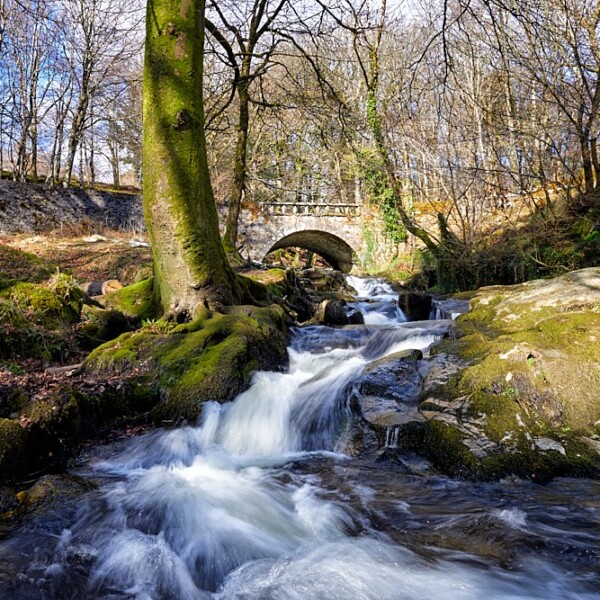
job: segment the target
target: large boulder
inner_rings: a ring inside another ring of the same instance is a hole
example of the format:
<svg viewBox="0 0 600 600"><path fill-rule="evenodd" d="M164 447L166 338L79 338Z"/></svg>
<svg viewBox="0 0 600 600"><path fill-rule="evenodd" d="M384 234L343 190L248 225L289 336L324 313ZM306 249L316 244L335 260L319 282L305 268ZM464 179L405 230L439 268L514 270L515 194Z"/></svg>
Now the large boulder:
<svg viewBox="0 0 600 600"><path fill-rule="evenodd" d="M432 309L432 296L426 293L411 291L404 291L399 294L398 302L398 306L409 321L413 321L428 320Z"/></svg>
<svg viewBox="0 0 600 600"><path fill-rule="evenodd" d="M398 429L398 446L404 450L415 451L427 458L440 470L454 476L497 478L511 474L543 482L555 476L600 476L600 297L600 268L592 268L571 273L555 279L534 281L515 286L482 288L473 294L470 312L457 319L457 339L443 340L426 379L419 411L423 419Z"/></svg>

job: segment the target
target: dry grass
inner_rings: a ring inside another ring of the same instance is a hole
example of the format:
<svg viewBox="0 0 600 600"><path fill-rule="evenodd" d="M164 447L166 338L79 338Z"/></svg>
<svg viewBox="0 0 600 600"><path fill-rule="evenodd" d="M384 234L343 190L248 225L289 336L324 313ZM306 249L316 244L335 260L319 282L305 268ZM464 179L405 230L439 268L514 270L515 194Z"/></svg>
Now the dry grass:
<svg viewBox="0 0 600 600"><path fill-rule="evenodd" d="M106 230L99 232L88 227L83 223L75 227L65 227L61 232L52 232L42 235L19 234L0 236L0 243L34 255L57 266L59 270L71 273L78 281L102 281L110 279L118 279L124 286L132 283L149 274L151 266L151 251L149 247L131 246L132 236L122 231ZM146 241L144 236L136 236L135 240ZM97 241L93 242L89 241L94 235Z"/></svg>

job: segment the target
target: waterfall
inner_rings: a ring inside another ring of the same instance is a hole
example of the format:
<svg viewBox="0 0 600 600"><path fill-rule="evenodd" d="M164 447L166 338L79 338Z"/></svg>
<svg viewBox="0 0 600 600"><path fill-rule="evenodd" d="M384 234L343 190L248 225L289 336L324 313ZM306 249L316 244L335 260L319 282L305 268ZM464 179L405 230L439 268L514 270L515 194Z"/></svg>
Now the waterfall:
<svg viewBox="0 0 600 600"><path fill-rule="evenodd" d="M366 316L366 325L337 328L316 326L294 329L289 349L289 367L286 373L255 372L249 389L228 404L205 403L198 425L151 432L131 441L122 449L88 467L101 488L85 497L73 522L63 531L42 574L27 585L54 591L46 597L158 600L241 599L316 600L327 599L418 600L429 596L439 599L592 598L574 593L572 578L554 565L522 562L520 575L493 567L468 552L433 549L427 537L418 552L410 542L416 515L402 495L416 482L399 479L398 472L364 468L346 455L346 432L355 418L348 403L355 385L369 363L404 349L426 350L448 330L448 322L427 321L408 324L395 306L396 295L383 281L348 279L359 295L356 305ZM508 508L491 509L489 518L495 527L529 527L525 512ZM427 498L456 493L451 481L420 482L430 486ZM398 426L387 429L385 446L397 448ZM435 514L422 527L433 527L442 520ZM546 569L541 577L531 574Z"/></svg>

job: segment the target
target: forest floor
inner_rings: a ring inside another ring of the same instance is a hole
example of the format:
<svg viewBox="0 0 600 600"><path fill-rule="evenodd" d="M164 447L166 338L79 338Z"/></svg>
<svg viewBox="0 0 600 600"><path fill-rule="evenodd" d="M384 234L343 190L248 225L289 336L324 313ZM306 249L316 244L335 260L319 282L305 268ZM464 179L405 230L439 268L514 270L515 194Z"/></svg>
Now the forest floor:
<svg viewBox="0 0 600 600"><path fill-rule="evenodd" d="M13 277L22 282L38 282L44 285L52 275L58 272L70 275L80 284L88 282L114 280L125 286L150 275L152 262L151 251L144 234L133 236L122 231L104 229L99 233L72 227L68 230L43 234L22 234L0 235L0 285ZM60 334L62 346L70 351L33 356L8 351L9 337L0 340L0 380L0 396L8 395L13 390L22 390L31 400L38 401L49 397L66 382L81 391L89 393L102 392L101 387L107 385L119 386L116 376L114 381L94 381L79 372L79 366L89 353L88 349L81 348L78 342L78 323L62 328ZM24 255L38 257L39 262L24 259ZM16 249L19 253L8 252L7 248Z"/></svg>
<svg viewBox="0 0 600 600"><path fill-rule="evenodd" d="M97 232L86 229L78 231L73 227L66 231L44 234L24 234L0 235L0 243L34 255L54 265L62 272L68 273L81 282L110 280L115 278L125 286L139 279L141 270L150 273L152 260L151 253L145 234L138 234L133 237L130 233L107 229Z"/></svg>

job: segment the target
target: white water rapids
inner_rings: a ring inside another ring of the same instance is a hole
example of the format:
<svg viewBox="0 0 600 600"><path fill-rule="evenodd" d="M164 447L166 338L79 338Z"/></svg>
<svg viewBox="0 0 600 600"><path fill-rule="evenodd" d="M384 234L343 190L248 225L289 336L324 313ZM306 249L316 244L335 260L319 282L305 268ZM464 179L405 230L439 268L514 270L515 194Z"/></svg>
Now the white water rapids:
<svg viewBox="0 0 600 600"><path fill-rule="evenodd" d="M392 302L393 292L379 283L350 280L362 298L357 306L367 315L368 325L343 328L312 327L296 330L289 350L290 364L287 373L256 372L251 387L229 404L206 403L199 426L152 432L129 443L123 452L93 465L93 476L103 481L102 488L84 501L74 522L64 529L40 580L32 583L53 598L83 597L112 599L161 600L233 599L374 600L565 598L600 598L567 571L538 557L521 561L517 568L506 569L467 550L444 550L427 541L413 544L396 529L376 523L410 523L412 498L403 499L398 473L365 466L366 477L354 470L355 460L345 455L347 434L353 418L347 402L353 386L369 362L406 348L426 349L442 335L439 322L405 323ZM484 510L490 522L509 530L528 528L526 512L509 507ZM456 493L452 482L437 478L431 496ZM433 518L418 526L435 530ZM75 573L80 573L77 586L70 590ZM417 479L406 480L406 490Z"/></svg>

